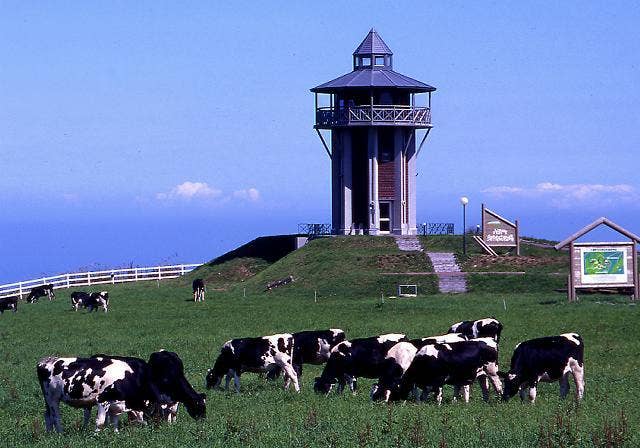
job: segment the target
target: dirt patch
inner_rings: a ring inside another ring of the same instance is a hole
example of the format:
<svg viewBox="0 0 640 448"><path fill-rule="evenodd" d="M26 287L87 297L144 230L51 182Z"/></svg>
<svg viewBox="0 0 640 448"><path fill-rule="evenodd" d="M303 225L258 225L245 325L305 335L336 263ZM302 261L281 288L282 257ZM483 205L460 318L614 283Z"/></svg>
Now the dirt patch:
<svg viewBox="0 0 640 448"><path fill-rule="evenodd" d="M527 270L523 268L538 267L552 265L558 265L559 261L557 257L537 257L529 256L495 257L488 255L475 255L470 257L465 264L465 267L469 270L488 270L508 267L511 270Z"/></svg>
<svg viewBox="0 0 640 448"><path fill-rule="evenodd" d="M386 272L404 272L425 271L429 271L431 270L424 254L396 254L380 255L376 257L376 267Z"/></svg>

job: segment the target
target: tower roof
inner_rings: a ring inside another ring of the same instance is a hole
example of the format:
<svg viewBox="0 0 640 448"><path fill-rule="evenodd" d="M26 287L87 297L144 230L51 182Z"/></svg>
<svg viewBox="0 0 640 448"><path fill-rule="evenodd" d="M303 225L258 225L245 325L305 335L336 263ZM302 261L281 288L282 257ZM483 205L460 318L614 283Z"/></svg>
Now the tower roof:
<svg viewBox="0 0 640 448"><path fill-rule="evenodd" d="M310 89L316 93L330 93L342 90L357 88L374 88L401 89L412 92L433 92L436 88L420 81L393 71L392 61L393 53L376 31L372 28L353 54L353 71Z"/></svg>
<svg viewBox="0 0 640 448"><path fill-rule="evenodd" d="M386 54L390 55L393 54L390 49L374 29L372 28L368 34L358 47L353 54L355 56L359 55L376 54Z"/></svg>

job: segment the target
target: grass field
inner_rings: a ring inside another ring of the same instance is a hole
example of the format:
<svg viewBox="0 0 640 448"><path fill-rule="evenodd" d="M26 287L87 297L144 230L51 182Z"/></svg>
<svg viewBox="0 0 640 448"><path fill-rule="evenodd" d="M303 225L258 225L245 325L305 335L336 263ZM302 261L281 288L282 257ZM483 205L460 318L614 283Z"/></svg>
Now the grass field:
<svg viewBox="0 0 640 448"><path fill-rule="evenodd" d="M463 447L640 447L640 389L637 385L640 353L638 307L621 297L591 296L571 305L565 302L565 295L528 281L530 292L476 292L458 296L435 295L428 283L419 298L380 301L380 290L391 295L394 280L380 275L392 264L397 271L431 267L413 256L406 259L386 243L364 239L337 248L334 243L318 242L233 284L224 291L209 291L206 303L192 303L188 278L174 281L110 287L111 309L109 313L71 312L67 291L57 291L57 301L20 305L19 312L0 315L0 446L15 447L193 446L318 447L342 446ZM359 394L323 397L313 394L312 383L321 367L305 366L301 393L283 392L281 380L274 383L251 373L242 376L242 393L207 391L207 419L196 423L181 408L176 425L125 426L117 435L110 428L94 436L92 427L81 429L82 411L62 405L63 435L44 433L44 405L34 371L37 360L46 355L86 356L100 352L148 358L150 353L162 348L177 352L184 361L187 377L196 389L203 392L206 369L211 367L221 344L229 338L317 328L340 327L352 338L391 332L404 332L413 337L443 333L454 321L495 315L504 325L500 356L502 368L506 368L515 343L528 338L571 331L579 332L585 340L586 399L577 406L573 399L559 400L557 384L540 386L536 405L522 405L519 400L482 402L477 386L473 388L471 404L451 403L451 389L445 390L445 403L439 407L432 403L372 404L367 397L372 380L361 380ZM291 273L299 277L294 284L272 292L262 292L265 282ZM225 266L206 266L200 274L217 275Z"/></svg>

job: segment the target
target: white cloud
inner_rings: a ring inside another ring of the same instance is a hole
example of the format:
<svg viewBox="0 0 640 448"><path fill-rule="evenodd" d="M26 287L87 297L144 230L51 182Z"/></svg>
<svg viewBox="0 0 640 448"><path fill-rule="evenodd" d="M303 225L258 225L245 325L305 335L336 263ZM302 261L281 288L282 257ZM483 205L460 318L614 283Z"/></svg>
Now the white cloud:
<svg viewBox="0 0 640 448"><path fill-rule="evenodd" d="M212 199L218 199L222 197L223 193L221 190L210 187L207 183L201 182L196 182L186 181L171 189L169 192L157 193L155 197L159 200L166 200L177 199L190 200L195 198Z"/></svg>
<svg viewBox="0 0 640 448"><path fill-rule="evenodd" d="M626 184L561 184L549 182L542 182L533 187L495 186L485 188L480 192L499 197L513 196L544 199L548 200L552 205L558 208L569 208L573 206L583 206L587 205L596 206L611 205L621 202L626 203L640 199L640 194L633 186Z"/></svg>
<svg viewBox="0 0 640 448"><path fill-rule="evenodd" d="M260 198L260 192L255 188L251 188L247 189L238 190L233 192L233 197L237 199L246 200L252 202L257 202Z"/></svg>

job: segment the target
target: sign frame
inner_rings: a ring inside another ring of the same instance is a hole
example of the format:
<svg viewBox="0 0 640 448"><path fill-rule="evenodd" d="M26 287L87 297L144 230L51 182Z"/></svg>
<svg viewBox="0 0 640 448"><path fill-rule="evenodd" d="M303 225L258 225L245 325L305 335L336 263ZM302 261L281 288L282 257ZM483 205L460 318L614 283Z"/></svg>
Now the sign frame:
<svg viewBox="0 0 640 448"><path fill-rule="evenodd" d="M493 211L485 207L483 202L481 213L481 225L482 239L487 246L492 247L502 247L515 248L516 255L520 255L519 223L517 219L515 223L510 221ZM493 229L491 230L489 224L492 224Z"/></svg>

